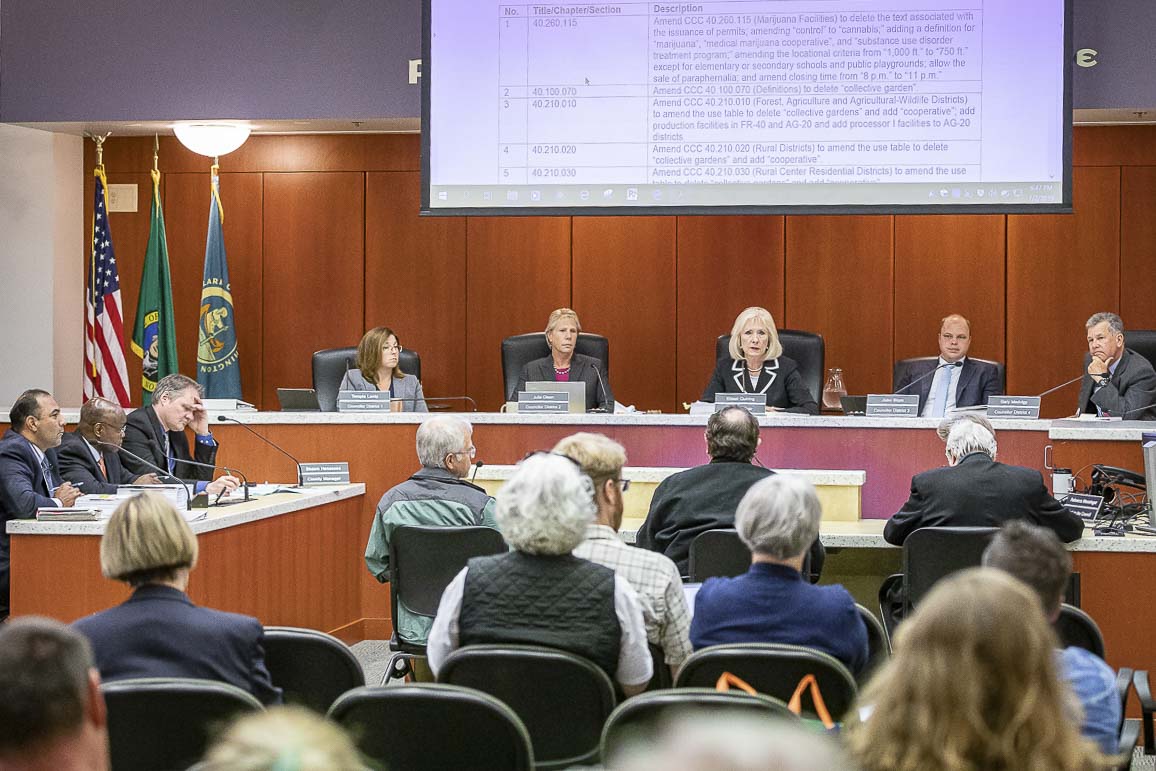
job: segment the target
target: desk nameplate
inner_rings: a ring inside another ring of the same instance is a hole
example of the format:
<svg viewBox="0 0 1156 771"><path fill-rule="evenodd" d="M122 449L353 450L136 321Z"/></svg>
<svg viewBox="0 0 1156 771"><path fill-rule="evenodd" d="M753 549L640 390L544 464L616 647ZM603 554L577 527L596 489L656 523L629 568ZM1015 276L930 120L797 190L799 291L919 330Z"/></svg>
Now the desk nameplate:
<svg viewBox="0 0 1156 771"><path fill-rule="evenodd" d="M866 417L891 417L914 418L919 417L919 394L869 394L867 398Z"/></svg>

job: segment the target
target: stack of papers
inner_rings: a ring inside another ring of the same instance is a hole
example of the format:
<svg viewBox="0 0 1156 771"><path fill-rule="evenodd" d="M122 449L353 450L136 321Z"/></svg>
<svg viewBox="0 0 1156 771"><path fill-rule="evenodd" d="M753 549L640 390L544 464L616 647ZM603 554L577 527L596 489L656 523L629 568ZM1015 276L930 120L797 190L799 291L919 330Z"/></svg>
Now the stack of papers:
<svg viewBox="0 0 1156 771"><path fill-rule="evenodd" d="M41 508L37 510L36 518L38 521L51 522L76 521L96 521L101 517L97 510L81 506L79 507L51 507Z"/></svg>

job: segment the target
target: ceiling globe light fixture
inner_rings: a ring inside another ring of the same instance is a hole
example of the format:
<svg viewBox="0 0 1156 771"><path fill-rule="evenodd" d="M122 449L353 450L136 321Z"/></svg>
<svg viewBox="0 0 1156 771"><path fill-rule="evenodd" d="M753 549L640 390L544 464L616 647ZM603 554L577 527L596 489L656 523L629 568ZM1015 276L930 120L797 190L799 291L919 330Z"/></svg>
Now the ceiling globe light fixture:
<svg viewBox="0 0 1156 771"><path fill-rule="evenodd" d="M251 130L248 125L228 123L185 123L173 125L174 131L178 139L187 149L204 156L215 158L229 153L239 148L249 137Z"/></svg>

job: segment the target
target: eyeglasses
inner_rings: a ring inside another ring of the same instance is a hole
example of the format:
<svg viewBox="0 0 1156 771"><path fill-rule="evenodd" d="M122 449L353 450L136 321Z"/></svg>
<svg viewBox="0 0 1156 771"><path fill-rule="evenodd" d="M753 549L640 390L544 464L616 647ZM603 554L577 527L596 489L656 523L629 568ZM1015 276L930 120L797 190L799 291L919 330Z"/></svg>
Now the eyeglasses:
<svg viewBox="0 0 1156 771"><path fill-rule="evenodd" d="M122 435L126 433L127 424L123 424L119 426L114 425L106 422L101 422L99 421L93 425L103 425Z"/></svg>
<svg viewBox="0 0 1156 771"><path fill-rule="evenodd" d="M471 459L475 459L477 451L475 446L471 446L468 450L449 453L450 456L465 455Z"/></svg>
<svg viewBox="0 0 1156 771"><path fill-rule="evenodd" d="M630 488L631 484L631 480L619 478L615 481L623 493L627 492Z"/></svg>
<svg viewBox="0 0 1156 771"><path fill-rule="evenodd" d="M395 353L400 352L402 346L396 345L390 346L386 345L388 346L383 346L383 352L388 353Z"/></svg>

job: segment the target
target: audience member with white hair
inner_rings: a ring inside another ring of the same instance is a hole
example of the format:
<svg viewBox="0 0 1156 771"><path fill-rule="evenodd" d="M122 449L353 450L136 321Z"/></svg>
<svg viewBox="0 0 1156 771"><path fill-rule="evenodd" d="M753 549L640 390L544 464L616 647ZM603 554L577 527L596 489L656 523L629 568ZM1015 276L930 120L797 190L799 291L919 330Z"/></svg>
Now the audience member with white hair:
<svg viewBox="0 0 1156 771"><path fill-rule="evenodd" d="M840 585L811 585L801 574L804 558L818 533L822 510L812 483L797 475L776 474L753 485L739 504L735 523L739 536L752 552L752 564L747 573L734 578L708 578L697 593L691 627L691 641L695 649L726 643L779 643L799 645L829 653L855 673L862 671L868 660L867 632L851 595Z"/></svg>
<svg viewBox="0 0 1156 771"><path fill-rule="evenodd" d="M514 551L505 554L471 559L445 590L427 644L429 667L436 674L449 654L459 647L477 644L536 644L565 650L591 660L616 680L628 696L643 690L654 673L639 599L629 583L611 569L573 556L572 551L582 542L595 513L592 481L573 460L563 456L541 452L522 461L498 494L496 517L501 532Z"/></svg>
<svg viewBox="0 0 1156 771"><path fill-rule="evenodd" d="M947 435L945 453L949 466L914 475L909 499L885 526L884 537L889 543L901 545L911 533L920 528L943 526L997 527L1010 520L1020 519L1051 529L1066 543L1082 537L1083 521L1059 503L1046 488L1041 474L1035 470L996 462L997 442L993 429L971 420L959 420L951 425Z"/></svg>
<svg viewBox="0 0 1156 771"><path fill-rule="evenodd" d="M654 741L637 741L612 754L605 766L612 771L853 771L856 767L845 755L837 742L798 723L776 717L760 717L738 714L713 714L703 711L690 710L679 714L662 726Z"/></svg>
<svg viewBox="0 0 1156 771"><path fill-rule="evenodd" d="M494 499L482 488L466 481L476 454L471 423L457 416L439 415L425 419L416 432L416 449L421 469L409 478L384 493L377 506L365 552L365 562L372 575L382 584L390 580L389 554L393 531L400 526L462 527L475 526L497 527L494 515ZM433 618L416 613L399 602L398 615L394 622L399 640L418 645L425 644Z"/></svg>

